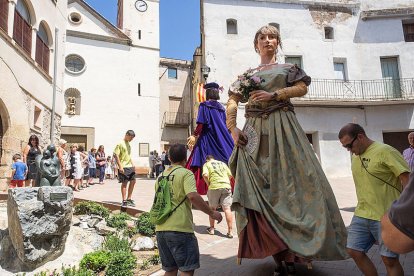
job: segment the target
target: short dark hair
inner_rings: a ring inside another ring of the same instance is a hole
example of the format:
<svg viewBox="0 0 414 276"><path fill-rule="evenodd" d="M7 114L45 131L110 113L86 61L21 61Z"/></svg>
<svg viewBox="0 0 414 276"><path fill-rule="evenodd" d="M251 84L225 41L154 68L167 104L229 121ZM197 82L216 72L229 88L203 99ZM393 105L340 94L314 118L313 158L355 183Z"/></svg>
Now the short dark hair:
<svg viewBox="0 0 414 276"><path fill-rule="evenodd" d="M19 159L21 159L21 155L19 153L15 153L17 154L14 154L12 158L14 162L15 161Z"/></svg>
<svg viewBox="0 0 414 276"><path fill-rule="evenodd" d="M178 163L186 160L187 158L187 150L185 145L181 144L174 144L170 147L169 152L169 158L172 163Z"/></svg>
<svg viewBox="0 0 414 276"><path fill-rule="evenodd" d="M132 130L128 130L126 133L126 135L133 137L135 137L135 132Z"/></svg>
<svg viewBox="0 0 414 276"><path fill-rule="evenodd" d="M81 144L78 148L78 151L83 152L84 150L84 148Z"/></svg>
<svg viewBox="0 0 414 276"><path fill-rule="evenodd" d="M217 89L212 89L208 88L207 90L206 88L206 100L211 100L209 99L218 100L220 99L219 90Z"/></svg>
<svg viewBox="0 0 414 276"><path fill-rule="evenodd" d="M215 158L214 157L213 155L207 155L206 157L206 161L208 161Z"/></svg>
<svg viewBox="0 0 414 276"><path fill-rule="evenodd" d="M359 134L364 134L362 135L366 136L365 130L358 124L352 123L350 123L341 128L340 132L339 130L338 138L341 139L345 136L347 135L354 138L355 137Z"/></svg>

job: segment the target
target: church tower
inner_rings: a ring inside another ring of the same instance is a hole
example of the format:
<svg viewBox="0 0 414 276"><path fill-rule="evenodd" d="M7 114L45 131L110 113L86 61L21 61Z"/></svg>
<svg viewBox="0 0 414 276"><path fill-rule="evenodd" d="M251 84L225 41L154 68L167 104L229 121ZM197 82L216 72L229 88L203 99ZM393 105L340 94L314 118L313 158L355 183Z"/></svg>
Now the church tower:
<svg viewBox="0 0 414 276"><path fill-rule="evenodd" d="M134 46L138 46L159 49L159 36L160 32L159 27L159 0L118 0L117 27L130 37Z"/></svg>

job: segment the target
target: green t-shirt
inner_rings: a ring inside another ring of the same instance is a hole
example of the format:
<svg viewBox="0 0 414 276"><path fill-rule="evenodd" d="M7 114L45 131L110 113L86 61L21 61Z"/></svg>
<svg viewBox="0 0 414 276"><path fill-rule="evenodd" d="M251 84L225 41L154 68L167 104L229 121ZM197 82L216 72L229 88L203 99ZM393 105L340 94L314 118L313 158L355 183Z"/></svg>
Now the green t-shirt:
<svg viewBox="0 0 414 276"><path fill-rule="evenodd" d="M131 152L131 150L130 143L124 140L118 144L117 145L115 148L114 153L115 154L117 155L123 168L132 167Z"/></svg>
<svg viewBox="0 0 414 276"><path fill-rule="evenodd" d="M209 180L209 185L208 189L211 190L226 188L231 188L230 181L229 177L231 177L231 173L229 168L228 167L224 162L217 160L211 160L207 162L206 162L203 167L203 175L207 176Z"/></svg>
<svg viewBox="0 0 414 276"><path fill-rule="evenodd" d="M352 168L353 178L355 183L358 202L355 212L355 215L360 217L379 221L384 214L390 207L392 202L398 198L400 194L396 189L384 183L381 179L399 189L402 190L402 186L399 179L400 174L410 171L408 165L401 154L394 148L388 145L377 142L375 142L368 147L364 153L359 156L352 156ZM369 174L370 173L378 177L379 179Z"/></svg>
<svg viewBox="0 0 414 276"><path fill-rule="evenodd" d="M171 185L171 204L173 209L182 202L184 198L186 198L187 194L194 192L197 192L196 187L195 177L191 171L186 169L181 166L173 165L164 171L162 175L166 176L171 173L171 171L178 167L174 172L170 175L168 184ZM156 231L172 231L193 233L193 218L191 208L191 201L187 198L171 215L164 223L156 226ZM155 191L158 187L158 179L155 184Z"/></svg>

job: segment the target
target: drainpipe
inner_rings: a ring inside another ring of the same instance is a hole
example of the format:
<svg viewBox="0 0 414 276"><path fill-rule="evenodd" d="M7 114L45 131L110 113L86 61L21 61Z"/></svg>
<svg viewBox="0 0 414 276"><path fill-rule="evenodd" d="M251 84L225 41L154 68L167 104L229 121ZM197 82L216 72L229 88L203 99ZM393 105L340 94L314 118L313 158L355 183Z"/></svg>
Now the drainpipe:
<svg viewBox="0 0 414 276"><path fill-rule="evenodd" d="M55 109L56 95L56 91L57 67L58 47L58 35L59 31L58 28L55 28L55 42L54 61L54 66L53 85L53 92L52 109L51 118L50 137L50 144L54 144L55 124Z"/></svg>

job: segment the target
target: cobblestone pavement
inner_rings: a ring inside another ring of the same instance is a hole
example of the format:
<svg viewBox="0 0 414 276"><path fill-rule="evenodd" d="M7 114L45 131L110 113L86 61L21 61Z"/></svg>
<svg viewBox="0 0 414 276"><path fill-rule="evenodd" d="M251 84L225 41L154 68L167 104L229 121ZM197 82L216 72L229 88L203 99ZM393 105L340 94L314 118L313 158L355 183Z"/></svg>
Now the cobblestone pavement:
<svg viewBox="0 0 414 276"><path fill-rule="evenodd" d="M208 225L208 216L197 210L193 210L196 236L197 236L201 255L201 267L196 271L195 275L205 276L210 275L253 275L258 276L273 275L274 263L271 257L265 259L253 260L243 259L241 266L236 264L236 257L238 246L238 240L236 234L233 239L226 238L227 228L224 220L216 228L216 232L214 236L207 234L206 229ZM355 276L362 275L352 260L347 260L343 261L319 262L313 262L313 269L308 270L306 265L297 265L298 275L323 276L333 275L338 276L346 275ZM356 203L356 198L355 191L352 179L348 178L329 179L333 189L345 223L348 226L351 220ZM120 185L114 180L109 180L103 185L95 185L80 192L75 194L76 197L98 201L114 203L120 204L121 199L120 190ZM144 179L138 179L133 195L135 201L138 209L146 211L150 209L154 194L154 180ZM400 256L400 261L402 264L406 275L414 276L414 253ZM380 275L386 275L385 268L378 253L378 247L374 246L369 253L370 256L377 268ZM161 271L153 275L164 275ZM235 226L234 224L233 228L235 233Z"/></svg>

